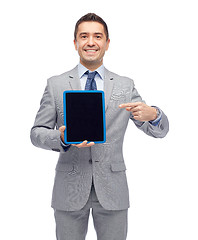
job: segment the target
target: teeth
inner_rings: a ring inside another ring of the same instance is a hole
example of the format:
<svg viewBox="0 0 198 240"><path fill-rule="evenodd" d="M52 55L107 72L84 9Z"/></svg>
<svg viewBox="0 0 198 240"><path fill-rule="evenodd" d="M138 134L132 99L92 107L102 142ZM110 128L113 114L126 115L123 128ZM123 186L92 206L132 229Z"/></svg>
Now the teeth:
<svg viewBox="0 0 198 240"><path fill-rule="evenodd" d="M85 50L88 52L96 52L96 50Z"/></svg>

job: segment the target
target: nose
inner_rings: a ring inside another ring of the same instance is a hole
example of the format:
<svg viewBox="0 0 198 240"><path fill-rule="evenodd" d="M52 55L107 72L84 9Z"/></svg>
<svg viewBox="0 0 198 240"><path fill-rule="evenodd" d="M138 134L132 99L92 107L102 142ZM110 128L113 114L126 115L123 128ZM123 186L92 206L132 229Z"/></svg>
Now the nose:
<svg viewBox="0 0 198 240"><path fill-rule="evenodd" d="M95 45L94 40L92 36L91 35L88 39L88 43L86 43L90 46L94 46Z"/></svg>

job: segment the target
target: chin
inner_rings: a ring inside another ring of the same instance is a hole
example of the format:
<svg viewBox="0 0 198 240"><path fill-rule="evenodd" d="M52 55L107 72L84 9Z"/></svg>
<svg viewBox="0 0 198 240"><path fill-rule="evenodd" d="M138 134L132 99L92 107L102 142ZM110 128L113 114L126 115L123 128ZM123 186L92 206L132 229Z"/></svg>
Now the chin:
<svg viewBox="0 0 198 240"><path fill-rule="evenodd" d="M100 60L97 59L89 58L88 59L84 59L84 62L86 62L90 64L92 63L96 63Z"/></svg>

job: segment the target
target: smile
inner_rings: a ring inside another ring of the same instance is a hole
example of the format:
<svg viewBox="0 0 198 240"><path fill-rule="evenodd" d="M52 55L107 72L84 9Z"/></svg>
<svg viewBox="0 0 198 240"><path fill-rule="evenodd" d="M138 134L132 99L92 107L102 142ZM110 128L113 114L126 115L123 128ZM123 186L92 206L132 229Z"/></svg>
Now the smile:
<svg viewBox="0 0 198 240"><path fill-rule="evenodd" d="M89 50L84 50L89 53L94 53L98 51L96 50L89 49L91 50L87 49Z"/></svg>

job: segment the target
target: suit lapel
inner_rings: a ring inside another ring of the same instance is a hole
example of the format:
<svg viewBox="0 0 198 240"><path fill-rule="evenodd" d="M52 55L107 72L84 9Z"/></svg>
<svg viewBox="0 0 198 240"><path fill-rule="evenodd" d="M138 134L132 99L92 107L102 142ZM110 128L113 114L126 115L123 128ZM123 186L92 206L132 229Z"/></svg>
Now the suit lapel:
<svg viewBox="0 0 198 240"><path fill-rule="evenodd" d="M72 90L82 90L81 87L80 78L79 80L78 71L78 66L77 66L72 70L71 71L69 75L69 83Z"/></svg>
<svg viewBox="0 0 198 240"><path fill-rule="evenodd" d="M113 87L114 83L113 79L114 81L114 79L110 72L105 68L105 75L104 84L105 100L105 110L106 112L109 103L112 92Z"/></svg>

